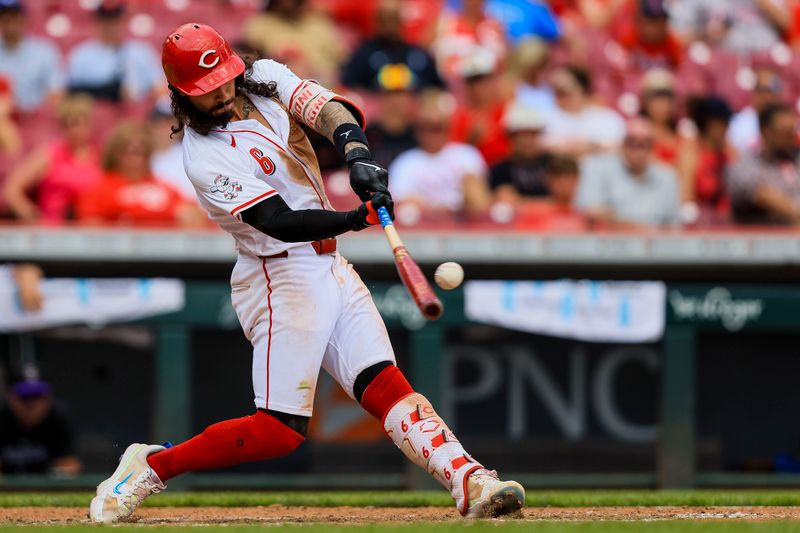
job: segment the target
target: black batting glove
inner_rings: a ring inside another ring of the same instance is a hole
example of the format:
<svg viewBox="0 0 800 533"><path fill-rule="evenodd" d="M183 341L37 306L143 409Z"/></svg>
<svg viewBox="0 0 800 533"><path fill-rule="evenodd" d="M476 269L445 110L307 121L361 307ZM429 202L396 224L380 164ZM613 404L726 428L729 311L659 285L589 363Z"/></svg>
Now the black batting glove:
<svg viewBox="0 0 800 533"><path fill-rule="evenodd" d="M388 171L373 160L371 154L368 149L359 147L354 149L347 153L346 158L347 163L350 169L350 183L353 190L362 201L366 202L376 193L382 193L390 196L388 188Z"/></svg>
<svg viewBox="0 0 800 533"><path fill-rule="evenodd" d="M384 207L386 208L392 220L394 220L393 200L390 195L379 192L372 195L371 199L348 213L348 217L351 217L351 228L355 231L359 231L373 225L380 225L380 220L377 212L379 208Z"/></svg>

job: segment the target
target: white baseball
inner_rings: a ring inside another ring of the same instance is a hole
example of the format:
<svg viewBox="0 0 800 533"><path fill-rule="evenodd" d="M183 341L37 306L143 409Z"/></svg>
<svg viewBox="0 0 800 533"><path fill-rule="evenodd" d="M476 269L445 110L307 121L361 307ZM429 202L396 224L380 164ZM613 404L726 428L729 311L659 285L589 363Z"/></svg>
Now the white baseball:
<svg viewBox="0 0 800 533"><path fill-rule="evenodd" d="M434 275L434 280L439 287L445 290L451 290L457 288L462 282L464 278L464 271L460 264L453 262L446 262L438 266Z"/></svg>

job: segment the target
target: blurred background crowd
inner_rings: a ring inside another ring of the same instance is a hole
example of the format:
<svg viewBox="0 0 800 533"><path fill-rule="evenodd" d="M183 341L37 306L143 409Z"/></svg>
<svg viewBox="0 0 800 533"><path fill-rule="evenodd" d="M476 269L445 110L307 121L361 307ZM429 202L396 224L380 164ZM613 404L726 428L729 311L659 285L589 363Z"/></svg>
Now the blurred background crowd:
<svg viewBox="0 0 800 533"><path fill-rule="evenodd" d="M390 183L401 223L447 227L465 223L502 225L532 231L655 226L794 225L800 223L800 184L797 123L800 92L800 0L0 0L0 218L40 224L172 225L204 228L208 223L183 172L180 138L169 138L172 119L159 55L163 37L181 22L196 21L214 25L242 54L271 58L289 65L300 77L315 79L360 103L368 118L367 134L376 160L390 169ZM334 206L348 208L355 202L335 151L321 137L311 134Z"/></svg>

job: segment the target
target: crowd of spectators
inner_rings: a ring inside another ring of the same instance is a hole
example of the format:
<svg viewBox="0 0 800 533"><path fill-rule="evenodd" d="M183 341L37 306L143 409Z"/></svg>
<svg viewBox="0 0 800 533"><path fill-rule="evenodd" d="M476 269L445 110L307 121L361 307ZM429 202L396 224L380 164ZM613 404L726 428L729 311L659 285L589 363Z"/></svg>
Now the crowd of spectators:
<svg viewBox="0 0 800 533"><path fill-rule="evenodd" d="M193 19L217 27L241 53L285 62L301 77L316 79L360 103L368 118L367 136L376 161L388 167L399 220L406 224L441 224L456 221L519 226L530 230L800 224L800 166L797 124L800 83L800 0L206 0L0 0L0 216L30 223L132 225L154 224L204 228L208 223L183 172L180 137L170 137L172 121L159 59L162 36L179 24ZM309 135L332 182L342 173L338 158L319 136ZM329 188L335 206L354 202L352 194L336 186Z"/></svg>

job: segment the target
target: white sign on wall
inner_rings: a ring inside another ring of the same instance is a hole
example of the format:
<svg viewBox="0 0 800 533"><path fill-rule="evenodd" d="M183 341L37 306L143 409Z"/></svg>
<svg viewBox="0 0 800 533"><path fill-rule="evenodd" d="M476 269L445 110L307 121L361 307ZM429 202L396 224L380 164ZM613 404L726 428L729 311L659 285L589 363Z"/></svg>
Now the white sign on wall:
<svg viewBox="0 0 800 533"><path fill-rule="evenodd" d="M561 280L554 281L472 281L465 284L465 313L467 318L473 321L525 332L586 341L634 343L658 341L664 333L665 323L666 287L662 282L604 282Z"/></svg>
<svg viewBox="0 0 800 533"><path fill-rule="evenodd" d="M42 309L35 312L25 312L19 303L16 286L9 269L0 269L0 332L22 332L66 325L82 324L99 326L110 323L130 321L156 315L183 310L185 303L185 288L182 280L166 279L84 279L60 278L44 279L41 285L44 301Z"/></svg>

